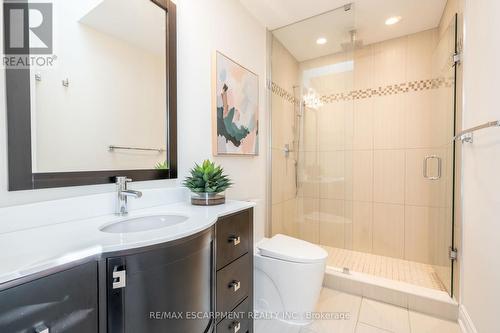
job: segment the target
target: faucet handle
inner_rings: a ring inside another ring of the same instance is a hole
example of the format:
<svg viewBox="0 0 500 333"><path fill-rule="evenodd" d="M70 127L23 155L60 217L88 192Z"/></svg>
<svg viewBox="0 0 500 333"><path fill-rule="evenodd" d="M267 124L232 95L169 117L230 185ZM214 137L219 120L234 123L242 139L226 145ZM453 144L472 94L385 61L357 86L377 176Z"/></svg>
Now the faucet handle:
<svg viewBox="0 0 500 333"><path fill-rule="evenodd" d="M120 186L126 186L127 183L132 182L132 179L124 176L118 176L116 177L115 178L115 183Z"/></svg>

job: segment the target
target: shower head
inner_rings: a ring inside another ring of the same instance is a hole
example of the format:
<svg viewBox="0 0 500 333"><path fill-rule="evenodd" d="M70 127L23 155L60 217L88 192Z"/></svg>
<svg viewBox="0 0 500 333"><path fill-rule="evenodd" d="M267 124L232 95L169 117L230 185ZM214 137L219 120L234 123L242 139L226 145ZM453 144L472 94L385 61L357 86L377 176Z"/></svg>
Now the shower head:
<svg viewBox="0 0 500 333"><path fill-rule="evenodd" d="M362 47L363 46L363 42L362 40L358 40L357 35L357 30L354 29L349 31L350 37L350 42L340 44L344 52L348 52L353 51Z"/></svg>

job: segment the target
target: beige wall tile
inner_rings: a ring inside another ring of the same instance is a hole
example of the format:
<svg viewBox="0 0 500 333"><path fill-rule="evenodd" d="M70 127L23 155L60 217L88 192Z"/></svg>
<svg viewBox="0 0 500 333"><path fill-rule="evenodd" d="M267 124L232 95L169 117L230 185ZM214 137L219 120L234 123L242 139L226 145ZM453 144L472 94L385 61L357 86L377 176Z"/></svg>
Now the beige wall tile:
<svg viewBox="0 0 500 333"><path fill-rule="evenodd" d="M347 150L353 150L354 138L354 101L350 101L345 103L345 109L344 124L345 128L344 133L344 149Z"/></svg>
<svg viewBox="0 0 500 333"><path fill-rule="evenodd" d="M287 201L283 202L282 228L283 234L293 237L299 237L299 229L298 200L300 199L292 199Z"/></svg>
<svg viewBox="0 0 500 333"><path fill-rule="evenodd" d="M287 89L291 89L292 86L297 84L299 79L299 63L295 59L281 43L274 37L272 48L273 48L272 57L272 78L274 82L275 82L283 88Z"/></svg>
<svg viewBox="0 0 500 333"><path fill-rule="evenodd" d="M353 122L352 145L352 149L357 150L362 150L373 149L374 123L373 99L363 99L354 101L353 106Z"/></svg>
<svg viewBox="0 0 500 333"><path fill-rule="evenodd" d="M373 201L373 151L352 151L352 197L354 201ZM349 186L349 179L347 186Z"/></svg>
<svg viewBox="0 0 500 333"><path fill-rule="evenodd" d="M373 253L381 255L399 258L403 258L404 254L404 232L405 206L401 205L394 205L374 203L373 242Z"/></svg>
<svg viewBox="0 0 500 333"><path fill-rule="evenodd" d="M353 206L353 230L352 234L353 244L352 249L358 251L371 253L373 248L373 203L369 202L361 202L355 201L352 202Z"/></svg>
<svg viewBox="0 0 500 333"><path fill-rule="evenodd" d="M300 134L301 136L301 145L299 146L299 150L302 151L316 152L318 148L318 118L318 111L313 109L307 108L303 110L302 121L302 126Z"/></svg>
<svg viewBox="0 0 500 333"><path fill-rule="evenodd" d="M298 175L299 187L298 196L301 197L315 198L319 198L319 193L320 183L319 178L321 174L320 165L318 156L320 155L316 152L299 152L298 169L299 173Z"/></svg>
<svg viewBox="0 0 500 333"><path fill-rule="evenodd" d="M292 152L289 156L284 158L284 172L282 180L283 192L283 200L289 200L296 197L297 193L296 188L297 190L296 181L296 160L295 156L296 152Z"/></svg>
<svg viewBox="0 0 500 333"><path fill-rule="evenodd" d="M320 244L334 247L343 248L345 245L344 230L345 232L344 200L342 200L320 199L320 235L319 233L320 240Z"/></svg>
<svg viewBox="0 0 500 333"><path fill-rule="evenodd" d="M319 152L320 170L320 198L333 199L343 200L345 196L345 151L335 151L333 152Z"/></svg>
<svg viewBox="0 0 500 333"><path fill-rule="evenodd" d="M272 230L271 229L272 236L277 235L275 234L283 233L283 206L282 202L277 204L273 204L272 207L272 224L271 226Z"/></svg>
<svg viewBox="0 0 500 333"><path fill-rule="evenodd" d="M299 238L307 241L315 243L319 243L320 240L319 235L319 219L320 213L319 204L319 200L315 199L307 198L303 198L301 199L297 199L298 228L298 234Z"/></svg>
<svg viewBox="0 0 500 333"><path fill-rule="evenodd" d="M354 173L353 162L353 151L351 150L346 150L344 156L344 160L345 168L344 166L345 176L345 187L344 192L345 200L353 201L353 186L354 185L353 178Z"/></svg>
<svg viewBox="0 0 500 333"><path fill-rule="evenodd" d="M284 102L284 111L282 119L283 123L283 144L289 144L291 148L295 139L295 127L294 129L295 123L295 107L292 103ZM284 145L278 148L283 149Z"/></svg>
<svg viewBox="0 0 500 333"><path fill-rule="evenodd" d="M406 75L408 81L413 81L433 78L432 77L433 59L433 53L437 45L438 29L432 29L425 31L416 33L408 36L407 60Z"/></svg>
<svg viewBox="0 0 500 333"><path fill-rule="evenodd" d="M405 140L407 148L433 148L441 146L442 144L451 140L451 135L447 135L445 125L452 120L449 116L448 110L442 108L436 107L438 95L437 90L427 90L418 92L411 92L405 95L407 102L408 108L405 127L406 138Z"/></svg>
<svg viewBox="0 0 500 333"><path fill-rule="evenodd" d="M318 110L318 147L319 151L326 151L343 150L345 143L345 102L337 102L339 103L326 104Z"/></svg>
<svg viewBox="0 0 500 333"><path fill-rule="evenodd" d="M352 250L353 248L353 234L354 230L353 221L353 214L354 206L352 201L344 201L344 249L347 249Z"/></svg>
<svg viewBox="0 0 500 333"><path fill-rule="evenodd" d="M374 149L397 149L404 148L405 130L405 125L407 110L405 102L405 95L398 94L400 95L392 95L373 98L374 125Z"/></svg>
<svg viewBox="0 0 500 333"><path fill-rule="evenodd" d="M374 196L374 201L380 203L404 204L405 192L405 150L378 150L374 152L374 186L373 190Z"/></svg>
<svg viewBox="0 0 500 333"><path fill-rule="evenodd" d="M282 148L284 144L283 132L284 132L283 120L284 106L283 108L284 100L278 96L272 93L272 109L271 113L272 129L272 145L271 143L272 148Z"/></svg>
<svg viewBox="0 0 500 333"><path fill-rule="evenodd" d="M374 87L374 68L373 49L371 45L362 48L354 51L354 89L356 90L372 88Z"/></svg>
<svg viewBox="0 0 500 333"><path fill-rule="evenodd" d="M432 261L431 236L432 238L431 229L431 207L407 206L405 214L405 259L415 261L426 263L431 263Z"/></svg>
<svg viewBox="0 0 500 333"><path fill-rule="evenodd" d="M347 71L343 72L340 72L328 74L311 78L308 85L318 93L322 95L328 95L335 92L337 93L352 90L353 75L351 71Z"/></svg>
<svg viewBox="0 0 500 333"><path fill-rule="evenodd" d="M390 85L397 83L401 83L406 81L407 51L407 37L402 37L379 43L373 45L374 73L374 83L375 87Z"/></svg>
<svg viewBox="0 0 500 333"><path fill-rule="evenodd" d="M281 203L284 199L284 180L285 162L285 158L282 152L276 149L272 149L272 200L272 204Z"/></svg>

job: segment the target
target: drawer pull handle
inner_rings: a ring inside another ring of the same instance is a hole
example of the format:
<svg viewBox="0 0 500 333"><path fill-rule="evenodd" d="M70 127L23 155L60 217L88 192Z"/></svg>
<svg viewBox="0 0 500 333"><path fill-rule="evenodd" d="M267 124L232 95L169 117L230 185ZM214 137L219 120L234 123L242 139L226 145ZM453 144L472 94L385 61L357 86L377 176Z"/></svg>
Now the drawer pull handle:
<svg viewBox="0 0 500 333"><path fill-rule="evenodd" d="M233 281L229 286L229 288L233 289L233 293L234 292L238 291L241 287L241 282L239 281Z"/></svg>
<svg viewBox="0 0 500 333"><path fill-rule="evenodd" d="M41 324L39 325L34 328L36 333L50 333L50 332L49 328L45 325L43 324Z"/></svg>
<svg viewBox="0 0 500 333"><path fill-rule="evenodd" d="M112 275L113 279L112 288L115 289L120 289L125 287L126 285L126 271L124 270L120 271L113 271Z"/></svg>
<svg viewBox="0 0 500 333"><path fill-rule="evenodd" d="M233 243L234 246L236 246L240 244L241 243L241 239L240 236L233 236L229 238L229 242Z"/></svg>
<svg viewBox="0 0 500 333"><path fill-rule="evenodd" d="M241 327L241 323L239 322L234 322L232 326L233 332L236 333L240 331Z"/></svg>

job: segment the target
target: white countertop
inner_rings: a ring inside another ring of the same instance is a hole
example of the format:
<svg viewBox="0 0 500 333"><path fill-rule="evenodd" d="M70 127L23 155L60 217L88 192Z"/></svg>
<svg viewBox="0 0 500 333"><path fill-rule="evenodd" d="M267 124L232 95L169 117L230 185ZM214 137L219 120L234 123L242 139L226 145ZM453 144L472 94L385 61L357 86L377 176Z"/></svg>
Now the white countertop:
<svg viewBox="0 0 500 333"><path fill-rule="evenodd" d="M143 247L175 240L191 235L206 229L214 224L219 217L247 209L255 206L253 202L229 201L223 205L207 207L194 206L185 202L134 210L125 218L113 215L106 215L23 230L8 233L0 234L0 284L24 277L76 261L105 253ZM189 217L185 222L164 228L147 231L124 234L105 233L99 230L103 225L127 219L144 216L159 215L172 215L183 215Z"/></svg>

